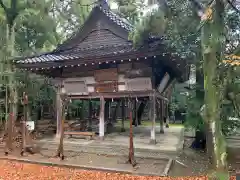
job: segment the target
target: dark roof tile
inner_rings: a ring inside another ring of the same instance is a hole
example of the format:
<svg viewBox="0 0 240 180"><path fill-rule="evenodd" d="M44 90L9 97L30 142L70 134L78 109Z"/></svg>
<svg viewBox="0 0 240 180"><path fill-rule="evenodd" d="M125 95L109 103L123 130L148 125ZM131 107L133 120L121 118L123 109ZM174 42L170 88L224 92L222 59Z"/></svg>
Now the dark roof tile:
<svg viewBox="0 0 240 180"><path fill-rule="evenodd" d="M112 10L106 9L99 7L102 12L114 22L118 25L130 32L131 31L135 30L134 29L134 26L125 18L123 18L111 11Z"/></svg>

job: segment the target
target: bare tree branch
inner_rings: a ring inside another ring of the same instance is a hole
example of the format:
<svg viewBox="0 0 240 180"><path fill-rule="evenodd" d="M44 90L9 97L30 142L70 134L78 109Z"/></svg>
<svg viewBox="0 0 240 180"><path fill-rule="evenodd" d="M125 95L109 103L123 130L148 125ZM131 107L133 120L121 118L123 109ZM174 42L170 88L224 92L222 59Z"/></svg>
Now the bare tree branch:
<svg viewBox="0 0 240 180"><path fill-rule="evenodd" d="M3 0L0 0L0 6L4 9L5 13L8 9L3 2Z"/></svg>
<svg viewBox="0 0 240 180"><path fill-rule="evenodd" d="M240 14L240 10L235 6L233 5L233 1L227 0L228 4L230 4L230 5L236 12Z"/></svg>

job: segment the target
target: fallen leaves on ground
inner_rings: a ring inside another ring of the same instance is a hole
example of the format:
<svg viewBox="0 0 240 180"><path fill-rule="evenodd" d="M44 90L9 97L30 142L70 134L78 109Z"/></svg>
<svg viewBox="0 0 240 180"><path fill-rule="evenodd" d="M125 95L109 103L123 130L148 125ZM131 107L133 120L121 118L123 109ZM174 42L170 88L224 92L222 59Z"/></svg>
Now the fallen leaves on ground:
<svg viewBox="0 0 240 180"><path fill-rule="evenodd" d="M66 168L62 168L53 166L46 166L34 164L22 163L11 161L4 160L0 160L0 180L56 180L207 180L207 177L174 177L176 178L168 177L163 177L143 176L129 175L127 174L115 173L95 171L83 170ZM236 180L233 177L232 180Z"/></svg>

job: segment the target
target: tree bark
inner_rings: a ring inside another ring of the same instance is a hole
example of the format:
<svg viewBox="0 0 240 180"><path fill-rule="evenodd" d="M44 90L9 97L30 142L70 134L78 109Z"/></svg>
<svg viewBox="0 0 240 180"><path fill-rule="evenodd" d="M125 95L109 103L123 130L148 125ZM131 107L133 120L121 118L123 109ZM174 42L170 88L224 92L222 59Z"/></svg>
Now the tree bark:
<svg viewBox="0 0 240 180"><path fill-rule="evenodd" d="M12 148L13 134L14 120L15 122L17 111L17 91L15 81L15 76L12 65L9 59L13 56L14 52L15 35L15 31L14 30L15 26L12 24L7 24L7 32L6 37L7 35L6 50L6 66L6 70L8 78L8 82L6 88L7 92L9 89L9 102L6 103L9 103L9 115L8 122L9 120L8 127L8 138L6 144L5 151L5 155L7 155ZM8 16L8 14L5 15Z"/></svg>
<svg viewBox="0 0 240 180"><path fill-rule="evenodd" d="M224 11L224 2L221 0L216 0L213 9L212 19L208 19L202 29L202 44L204 76L204 87L205 95L204 100L205 104L204 115L204 119L207 124L207 149L209 157L213 167L216 171L222 171L226 170L226 146L225 139L223 135L220 117L222 99L222 90L226 87L220 87L223 85L220 79L221 72L219 71L218 67L222 59L222 55L224 51L222 46L224 37L224 19L223 15Z"/></svg>

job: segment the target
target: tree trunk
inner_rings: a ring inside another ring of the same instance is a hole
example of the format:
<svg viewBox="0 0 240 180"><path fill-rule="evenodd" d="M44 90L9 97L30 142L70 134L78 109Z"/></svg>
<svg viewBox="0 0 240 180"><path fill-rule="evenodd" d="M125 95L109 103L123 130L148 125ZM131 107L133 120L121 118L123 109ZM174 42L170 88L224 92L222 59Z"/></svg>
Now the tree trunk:
<svg viewBox="0 0 240 180"><path fill-rule="evenodd" d="M17 111L17 91L15 81L15 76L11 61L10 60L10 59L14 54L15 33L14 29L16 27L12 24L8 24L7 27L7 37L6 39L7 51L6 66L7 64L6 70L8 78L8 82L6 88L8 92L9 89L9 102L6 103L9 103L9 113L10 115L8 119L10 121L8 124L8 138L6 144L5 154L7 155L12 148L13 134L14 120L15 122Z"/></svg>
<svg viewBox="0 0 240 180"><path fill-rule="evenodd" d="M211 164L212 164L214 169L218 171L222 171L226 170L226 146L225 139L222 133L222 129L220 117L222 96L221 96L223 87L220 87L223 85L219 78L221 73L218 69L218 66L222 59L222 53L225 51L222 47L224 36L224 19L223 15L224 11L224 4L222 0L216 0L213 9L212 19L208 19L206 23L202 29L202 43L204 76L204 87L205 95L204 100L205 104L204 115L204 119L207 124L207 149L210 159Z"/></svg>

